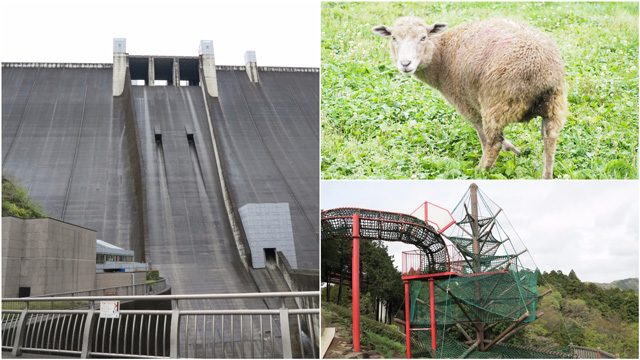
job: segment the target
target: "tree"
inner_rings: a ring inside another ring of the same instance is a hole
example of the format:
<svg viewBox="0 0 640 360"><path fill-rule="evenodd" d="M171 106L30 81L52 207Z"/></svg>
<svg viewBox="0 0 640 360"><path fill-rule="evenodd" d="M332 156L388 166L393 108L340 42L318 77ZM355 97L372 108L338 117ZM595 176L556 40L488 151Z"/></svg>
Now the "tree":
<svg viewBox="0 0 640 360"><path fill-rule="evenodd" d="M361 309L366 313L376 313L378 301L385 301L390 308L396 308L403 303L404 292L400 272L393 266L393 259L389 256L387 248L382 241L374 241L366 239L360 239L360 259L361 281L368 286L361 286L361 296L370 299L361 303ZM351 241L347 239L322 240L322 247L321 271L324 282L328 282L331 274L345 274L350 277L351 271ZM330 294L331 288L327 286L327 301L340 302L340 296L336 297ZM338 287L339 296L343 293L342 285Z"/></svg>
<svg viewBox="0 0 640 360"><path fill-rule="evenodd" d="M321 241L321 251L322 255L321 260L321 280L327 284L327 301L329 301L331 285L329 283L329 279L332 274L342 274L346 271L350 271L351 243L349 240L341 239L331 239ZM341 291L342 284L340 284L339 286Z"/></svg>
<svg viewBox="0 0 640 360"><path fill-rule="evenodd" d="M400 272L394 267L392 257L388 255L388 249L382 241L372 241L366 240L361 242L361 259L363 274L369 284L367 291L373 298L386 301L392 308L402 303L404 294Z"/></svg>

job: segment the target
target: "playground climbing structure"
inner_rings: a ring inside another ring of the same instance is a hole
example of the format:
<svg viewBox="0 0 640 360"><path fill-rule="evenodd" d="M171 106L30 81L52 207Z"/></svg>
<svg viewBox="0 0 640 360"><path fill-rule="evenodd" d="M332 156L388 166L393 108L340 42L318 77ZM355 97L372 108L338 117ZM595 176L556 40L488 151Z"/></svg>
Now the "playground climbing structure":
<svg viewBox="0 0 640 360"><path fill-rule="evenodd" d="M359 239L369 239L404 242L417 246L416 250L404 252L402 276L405 286L405 311L404 322L406 337L407 357L462 358L555 358L572 357L569 346L552 351L512 345L506 342L527 325L544 314L536 311L539 300L552 291L539 292L537 286L539 271L524 259L527 251L523 244L512 240L511 236L518 237L501 209L472 184L452 213L426 201L411 215L352 208L343 208L324 211L322 215L322 239L343 238L353 240L353 253L352 272L354 349L359 352Z"/></svg>

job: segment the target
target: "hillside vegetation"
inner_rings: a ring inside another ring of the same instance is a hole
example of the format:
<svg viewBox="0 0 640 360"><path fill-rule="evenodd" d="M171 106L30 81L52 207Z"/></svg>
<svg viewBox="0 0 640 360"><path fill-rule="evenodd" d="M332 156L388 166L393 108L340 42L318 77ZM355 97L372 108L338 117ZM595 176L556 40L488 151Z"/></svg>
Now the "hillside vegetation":
<svg viewBox="0 0 640 360"><path fill-rule="evenodd" d="M517 342L531 346L541 347L568 344L571 340L574 345L585 346L593 348L600 347L607 352L618 354L623 358L638 358L638 311L639 307L638 296L633 290L622 290L618 288L602 289L591 283L581 282L573 270L567 276L560 271L544 272L539 280L539 289L541 293L547 288L543 283L543 278L551 285L554 290L552 294L543 298L538 307L537 312L544 311L544 316L528 326L516 337Z"/></svg>
<svg viewBox="0 0 640 360"><path fill-rule="evenodd" d="M2 216L12 216L25 219L38 218L44 218L48 216L42 209L42 205L32 200L28 194L27 190L15 184L7 179L2 178Z"/></svg>
<svg viewBox="0 0 640 360"><path fill-rule="evenodd" d="M554 172L554 178L577 179L638 179L638 2L499 2L323 2L322 7L321 54L322 110L321 170L323 179L370 179L493 178L541 178L543 158L543 144L540 134L540 118L527 123L513 124L506 128L504 134L523 154L518 157L503 151L491 171L476 170L481 156L481 145L474 128L448 105L438 93L419 81L401 75L391 61L386 40L372 33L372 27L383 24L390 25L400 16L415 15L430 23L445 22L451 27L491 18L507 18L530 24L553 37L565 62L569 109L567 122L559 137Z"/></svg>
<svg viewBox="0 0 640 360"><path fill-rule="evenodd" d="M597 286L602 289L607 289L618 288L622 290L633 290L637 295L639 292L639 278L629 278L627 279L617 280L610 283L593 283Z"/></svg>

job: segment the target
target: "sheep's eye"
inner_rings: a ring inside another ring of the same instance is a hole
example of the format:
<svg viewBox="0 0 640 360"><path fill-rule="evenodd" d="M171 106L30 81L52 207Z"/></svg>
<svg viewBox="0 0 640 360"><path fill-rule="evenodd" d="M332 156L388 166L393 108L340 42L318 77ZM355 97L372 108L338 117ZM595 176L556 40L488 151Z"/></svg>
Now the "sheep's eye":
<svg viewBox="0 0 640 360"><path fill-rule="evenodd" d="M420 40L421 41L426 41L427 36L423 36Z"/></svg>
<svg viewBox="0 0 640 360"><path fill-rule="evenodd" d="M392 36L392 40L395 41L396 39L396 37L394 36Z"/></svg>

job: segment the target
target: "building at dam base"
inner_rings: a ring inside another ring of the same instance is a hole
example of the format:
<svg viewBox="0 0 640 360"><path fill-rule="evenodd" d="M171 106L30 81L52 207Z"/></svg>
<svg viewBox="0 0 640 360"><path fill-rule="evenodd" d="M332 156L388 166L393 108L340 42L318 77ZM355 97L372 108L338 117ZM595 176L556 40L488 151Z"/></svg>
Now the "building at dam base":
<svg viewBox="0 0 640 360"><path fill-rule="evenodd" d="M249 231L239 210L248 204L286 204L289 210L289 245L281 250L293 269L318 269L319 113L319 69L267 67L257 66L256 54L248 54L246 66L216 66L212 42L200 43L200 55L189 57L128 55L125 40L115 39L113 64L65 64L3 63L2 149L3 175L17 179L50 216L95 231L96 237L121 248L134 250L136 262L146 263L171 280L173 293L220 293L225 292L284 291L283 284L251 267L254 252L248 237Z"/></svg>
<svg viewBox="0 0 640 360"><path fill-rule="evenodd" d="M96 238L95 231L50 218L34 219L21 219L13 217L2 217L2 293L4 297L26 297L78 292L109 288L114 288L145 284L146 278L145 264L134 263L124 260L119 262L107 262L99 260L118 252L134 255L132 251L117 248Z"/></svg>

